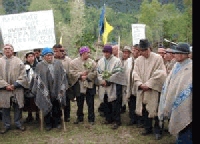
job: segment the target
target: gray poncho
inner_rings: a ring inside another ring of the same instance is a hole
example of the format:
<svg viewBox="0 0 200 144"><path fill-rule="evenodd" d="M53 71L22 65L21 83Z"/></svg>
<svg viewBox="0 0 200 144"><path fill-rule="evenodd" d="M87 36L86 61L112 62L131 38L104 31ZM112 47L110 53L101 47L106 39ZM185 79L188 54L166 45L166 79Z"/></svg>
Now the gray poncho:
<svg viewBox="0 0 200 144"><path fill-rule="evenodd" d="M36 104L40 110L42 110L44 114L44 116L49 112L51 111L52 105L51 101L56 99L59 100L61 99L63 101L61 101L63 105L66 105L65 100L66 102L66 95L65 97L66 88L68 84L66 77L66 73L65 72L62 64L59 60L55 60L50 64L43 60L43 61L37 64L35 72L33 85L32 89L32 93L36 96Z"/></svg>

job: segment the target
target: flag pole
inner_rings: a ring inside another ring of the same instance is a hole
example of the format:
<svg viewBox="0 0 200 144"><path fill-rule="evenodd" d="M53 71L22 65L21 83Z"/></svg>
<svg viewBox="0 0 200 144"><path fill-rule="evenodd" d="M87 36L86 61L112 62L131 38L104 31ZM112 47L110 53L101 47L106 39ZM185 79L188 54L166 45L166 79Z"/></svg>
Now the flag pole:
<svg viewBox="0 0 200 144"><path fill-rule="evenodd" d="M96 53L95 60L97 60L99 47L100 41L100 32L98 36L97 46Z"/></svg>
<svg viewBox="0 0 200 144"><path fill-rule="evenodd" d="M118 58L120 58L120 34L118 37Z"/></svg>
<svg viewBox="0 0 200 144"><path fill-rule="evenodd" d="M95 55L97 61L99 47L101 34L100 29L99 31L97 43L96 56ZM105 2L103 7L104 11L103 17L104 15L103 20L104 22L105 14ZM101 16L102 12L100 15ZM101 17L99 18L101 19Z"/></svg>

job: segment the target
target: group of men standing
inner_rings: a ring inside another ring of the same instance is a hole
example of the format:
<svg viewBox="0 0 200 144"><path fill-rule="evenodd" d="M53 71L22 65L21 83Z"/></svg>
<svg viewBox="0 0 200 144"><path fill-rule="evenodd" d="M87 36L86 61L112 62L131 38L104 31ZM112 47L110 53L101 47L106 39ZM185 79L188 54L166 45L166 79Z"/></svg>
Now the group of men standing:
<svg viewBox="0 0 200 144"><path fill-rule="evenodd" d="M51 48L44 48L41 53L42 59L40 62L34 63L35 59L32 62L28 61L24 64L20 59L13 55L14 48L10 44L6 44L3 49L4 55L0 60L0 106L3 110L2 117L4 127L1 133L5 133L11 128L10 111L11 103L14 108L14 122L17 128L23 131L25 128L20 121L22 117L22 109L26 103L24 105L24 88L27 92L28 98L30 104L30 98L34 99L36 110L36 118L38 119L39 115L39 111L42 111L47 130L61 127L61 118L62 114L61 110L64 110L65 119L66 123L70 121L70 101L76 98L77 106L77 118L74 124L78 124L84 121L84 117L83 108L85 99L88 107L88 122L93 126L95 121L94 104L94 99L97 87L99 99L104 105L103 111L105 118L104 124L112 124L112 129L117 129L121 124L121 112L122 106L128 104L130 121L128 125L138 124L138 126L144 128L142 135L152 134L154 129L156 139L160 139L164 128L159 124L166 119L169 121L169 132L178 136L177 143L181 143L181 141L186 141L190 142L192 135L191 130L192 126L192 61L188 56L190 52L190 46L186 43L180 43L175 47L167 49L166 53L174 54L175 62L170 66L171 59L169 58L167 63L159 54L154 53L151 49L148 39L141 39L140 42L132 47L126 46L123 49L121 54L114 55L114 50L116 46L104 45L102 52L103 56L96 62L90 58L90 48L86 46L80 47L78 58L72 59L65 55L65 51L62 45L56 44ZM26 60L31 58L31 56L35 57L34 51L26 53ZM33 117L30 110L26 121L30 121L29 117ZM182 136L187 134L187 139Z"/></svg>

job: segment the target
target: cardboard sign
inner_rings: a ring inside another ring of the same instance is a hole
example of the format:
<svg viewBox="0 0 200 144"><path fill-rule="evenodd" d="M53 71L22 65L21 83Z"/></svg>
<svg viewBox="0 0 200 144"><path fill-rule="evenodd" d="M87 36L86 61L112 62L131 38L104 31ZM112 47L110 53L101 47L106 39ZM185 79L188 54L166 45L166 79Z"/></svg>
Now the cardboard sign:
<svg viewBox="0 0 200 144"><path fill-rule="evenodd" d="M51 10L46 10L48 11L27 12L26 13L14 14L4 15L0 16L0 26L3 42L5 44L12 44L14 48L15 53L16 52L24 50L31 50L35 48L54 47L52 46L56 43L54 27L54 22L53 11Z"/></svg>
<svg viewBox="0 0 200 144"><path fill-rule="evenodd" d="M144 39L145 37L145 26L147 25L143 24L132 24L132 39L133 45L138 44L139 44L140 39Z"/></svg>

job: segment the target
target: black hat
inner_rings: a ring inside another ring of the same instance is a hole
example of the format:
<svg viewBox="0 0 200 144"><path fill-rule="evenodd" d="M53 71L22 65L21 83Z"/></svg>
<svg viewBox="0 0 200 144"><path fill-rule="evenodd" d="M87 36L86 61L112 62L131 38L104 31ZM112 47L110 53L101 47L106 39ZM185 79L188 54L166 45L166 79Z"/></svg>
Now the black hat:
<svg viewBox="0 0 200 144"><path fill-rule="evenodd" d="M189 44L184 42L179 42L181 43L177 43L179 44L173 48L173 53L185 54L189 54L190 52L190 45Z"/></svg>
<svg viewBox="0 0 200 144"><path fill-rule="evenodd" d="M149 48L150 45L147 39L140 39L139 45L139 49L145 50Z"/></svg>
<svg viewBox="0 0 200 144"><path fill-rule="evenodd" d="M112 46L110 45L105 45L102 51L104 52L108 52L112 54Z"/></svg>

